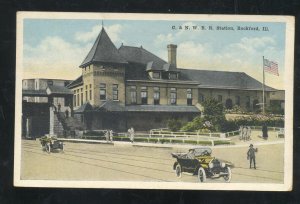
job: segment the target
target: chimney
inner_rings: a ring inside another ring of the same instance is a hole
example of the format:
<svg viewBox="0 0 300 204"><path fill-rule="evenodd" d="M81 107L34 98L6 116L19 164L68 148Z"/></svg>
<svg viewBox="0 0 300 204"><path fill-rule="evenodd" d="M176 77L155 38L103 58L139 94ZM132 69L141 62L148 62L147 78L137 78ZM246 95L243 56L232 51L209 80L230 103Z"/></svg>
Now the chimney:
<svg viewBox="0 0 300 204"><path fill-rule="evenodd" d="M174 65L177 69L176 57L177 53L176 55L177 49L177 45L172 44L168 44L170 45L167 45L168 51L168 63Z"/></svg>

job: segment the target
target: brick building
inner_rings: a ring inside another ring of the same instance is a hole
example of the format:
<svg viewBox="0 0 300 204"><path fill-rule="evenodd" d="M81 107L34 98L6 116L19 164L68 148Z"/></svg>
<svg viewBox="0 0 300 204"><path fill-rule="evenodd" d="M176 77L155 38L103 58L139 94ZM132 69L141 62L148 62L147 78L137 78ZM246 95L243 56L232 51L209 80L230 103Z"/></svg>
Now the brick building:
<svg viewBox="0 0 300 204"><path fill-rule="evenodd" d="M93 46L80 66L83 74L67 86L73 91L73 103L75 115L86 124L87 128L94 129L112 129L116 131L124 131L131 126L138 130L147 130L166 126L166 121L170 118L179 118L187 122L197 115L201 114L201 104L206 98L213 97L223 103L226 108L230 109L235 105L239 105L243 110L253 111L261 107L257 104L262 103L262 84L258 81L243 72L210 71L198 69L185 69L177 67L176 56L176 52L177 46L172 44L167 45L168 61L162 59L142 47L122 46L118 49L114 45L103 27ZM270 105L270 93L277 90L265 85L266 97L266 104Z"/></svg>
<svg viewBox="0 0 300 204"><path fill-rule="evenodd" d="M62 134L63 130L63 126L54 113L51 109L52 106L59 107L58 111L63 113L67 110L70 116L72 115L73 105L72 101L73 95L71 91L65 86L72 81L61 79L46 79L37 78L33 79L23 79L22 82L22 137L32 138L46 134L51 134L58 133Z"/></svg>

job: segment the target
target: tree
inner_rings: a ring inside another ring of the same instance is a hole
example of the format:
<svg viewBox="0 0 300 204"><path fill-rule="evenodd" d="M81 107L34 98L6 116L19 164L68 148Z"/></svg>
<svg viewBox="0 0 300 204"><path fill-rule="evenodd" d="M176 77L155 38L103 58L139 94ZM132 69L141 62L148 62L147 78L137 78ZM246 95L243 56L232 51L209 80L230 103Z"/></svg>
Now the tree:
<svg viewBox="0 0 300 204"><path fill-rule="evenodd" d="M222 131L226 126L227 121L226 120L222 103L221 103L216 100L212 98L207 98L202 104L204 108L204 109L203 113L204 117L199 116L193 119L193 121L189 122L181 128L181 130L188 131L208 130L213 131Z"/></svg>
<svg viewBox="0 0 300 204"><path fill-rule="evenodd" d="M204 108L204 112L203 113L204 115L213 116L219 116L224 115L224 114L223 110L224 112L223 104L216 100L217 99L211 98L209 98L205 100L202 104Z"/></svg>

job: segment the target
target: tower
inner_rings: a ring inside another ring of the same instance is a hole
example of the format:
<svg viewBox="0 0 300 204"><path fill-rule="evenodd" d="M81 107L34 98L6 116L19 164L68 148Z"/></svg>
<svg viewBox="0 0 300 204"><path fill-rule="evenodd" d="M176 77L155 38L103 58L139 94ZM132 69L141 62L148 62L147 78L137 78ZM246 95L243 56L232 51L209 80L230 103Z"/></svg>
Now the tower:
<svg viewBox="0 0 300 204"><path fill-rule="evenodd" d="M89 101L92 105L99 106L108 100L117 101L122 104L125 104L125 68L128 62L122 58L117 49L111 40L103 27L102 28L94 44L86 57L80 66L82 69L83 85L84 101Z"/></svg>

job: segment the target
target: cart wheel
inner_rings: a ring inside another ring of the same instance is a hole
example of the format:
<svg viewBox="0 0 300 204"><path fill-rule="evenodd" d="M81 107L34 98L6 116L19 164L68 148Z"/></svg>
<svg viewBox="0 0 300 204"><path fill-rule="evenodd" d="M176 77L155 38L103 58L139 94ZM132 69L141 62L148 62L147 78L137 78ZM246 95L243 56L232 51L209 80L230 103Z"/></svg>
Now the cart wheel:
<svg viewBox="0 0 300 204"><path fill-rule="evenodd" d="M61 152L64 153L64 144L63 143L59 144L61 145Z"/></svg>
<svg viewBox="0 0 300 204"><path fill-rule="evenodd" d="M200 183L201 181L201 183L206 181L206 175L205 171L201 166L198 171L198 179Z"/></svg>
<svg viewBox="0 0 300 204"><path fill-rule="evenodd" d="M182 174L182 172L180 164L177 164L175 168L175 172L177 177L180 178L181 178Z"/></svg>
<svg viewBox="0 0 300 204"><path fill-rule="evenodd" d="M49 143L47 143L45 147L46 147L46 152L49 153L51 152L51 147Z"/></svg>
<svg viewBox="0 0 300 204"><path fill-rule="evenodd" d="M225 181L226 182L230 182L231 178L231 171L230 167L226 167L225 169L225 173L228 173L226 174L228 175L224 176L223 177Z"/></svg>

